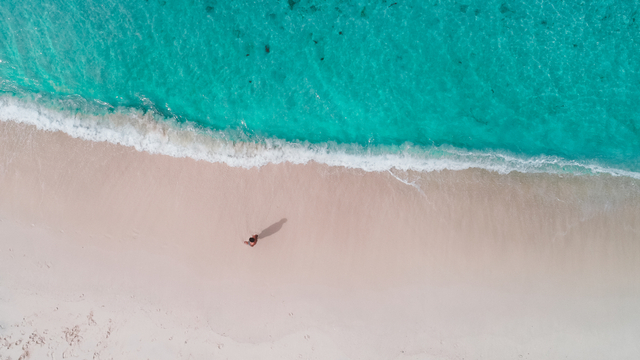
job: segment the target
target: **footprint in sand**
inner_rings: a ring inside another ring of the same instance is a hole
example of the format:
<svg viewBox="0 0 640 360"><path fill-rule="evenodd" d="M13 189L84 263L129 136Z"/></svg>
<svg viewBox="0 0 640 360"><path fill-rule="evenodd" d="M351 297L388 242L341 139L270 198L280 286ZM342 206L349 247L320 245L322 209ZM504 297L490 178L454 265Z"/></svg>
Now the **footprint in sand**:
<svg viewBox="0 0 640 360"><path fill-rule="evenodd" d="M93 315L93 311L90 311L89 315L87 317L89 327L90 326L97 325L97 324L93 318L94 314Z"/></svg>

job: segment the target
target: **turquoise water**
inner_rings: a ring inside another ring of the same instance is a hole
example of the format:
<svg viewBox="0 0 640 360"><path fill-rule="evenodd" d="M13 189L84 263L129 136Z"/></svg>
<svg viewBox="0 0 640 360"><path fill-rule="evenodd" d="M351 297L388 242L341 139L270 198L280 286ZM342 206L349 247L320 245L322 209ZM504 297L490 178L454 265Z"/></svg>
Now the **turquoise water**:
<svg viewBox="0 0 640 360"><path fill-rule="evenodd" d="M441 148L456 152L507 154L522 159L556 159L640 172L640 2L636 1L362 1L313 1L297 0L243 1L151 0L105 1L6 0L0 3L0 90L2 96L77 113L111 113L130 109L157 114L154 121L192 124L250 142L275 139L295 144L345 144L365 152L395 152L411 147L437 157Z"/></svg>

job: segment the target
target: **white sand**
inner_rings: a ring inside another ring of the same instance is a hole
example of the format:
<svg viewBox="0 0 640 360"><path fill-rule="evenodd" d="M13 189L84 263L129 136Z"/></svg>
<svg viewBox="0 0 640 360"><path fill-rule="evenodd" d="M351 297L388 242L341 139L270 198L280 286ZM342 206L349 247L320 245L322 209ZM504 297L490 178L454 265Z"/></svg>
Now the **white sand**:
<svg viewBox="0 0 640 360"><path fill-rule="evenodd" d="M399 177L413 181L419 187L407 186L387 173L373 173L316 165L276 165L249 170L143 153L116 145L83 141L9 122L0 122L0 359L77 357L101 359L250 359L517 359L638 359L640 349L640 182L626 178L512 174L504 176L479 170L420 174L396 173ZM254 232L266 234L253 249L242 243Z"/></svg>

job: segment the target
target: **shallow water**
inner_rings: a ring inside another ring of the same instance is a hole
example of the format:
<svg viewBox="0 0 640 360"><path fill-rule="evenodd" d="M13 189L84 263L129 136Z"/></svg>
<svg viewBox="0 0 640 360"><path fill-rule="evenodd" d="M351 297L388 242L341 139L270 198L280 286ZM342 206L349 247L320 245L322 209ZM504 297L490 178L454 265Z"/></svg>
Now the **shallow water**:
<svg viewBox="0 0 640 360"><path fill-rule="evenodd" d="M424 170L477 167L502 170L584 173L605 172L636 175L640 168L640 62L639 2L473 1L464 4L452 1L274 1L246 2L149 0L145 1L46 1L7 1L0 4L0 71L3 119L12 118L45 126L57 115L60 130L72 133L79 128L110 129L110 135L100 138L159 152L134 139L113 119L123 115L138 119L147 113L146 121L178 128L185 122L196 128L212 130L207 136L234 143L206 149L211 161L232 157L243 167L282 161L316 161L380 171L394 167ZM168 151L163 153L203 158L192 151ZM205 146L188 144L194 138L188 136L179 142L189 148ZM35 109L41 116L36 120L24 109ZM279 152L277 156L263 153L274 146ZM101 121L87 120L92 115L104 115ZM405 164L406 156L420 160ZM262 145L253 152L250 143ZM358 157L349 162L344 156Z"/></svg>

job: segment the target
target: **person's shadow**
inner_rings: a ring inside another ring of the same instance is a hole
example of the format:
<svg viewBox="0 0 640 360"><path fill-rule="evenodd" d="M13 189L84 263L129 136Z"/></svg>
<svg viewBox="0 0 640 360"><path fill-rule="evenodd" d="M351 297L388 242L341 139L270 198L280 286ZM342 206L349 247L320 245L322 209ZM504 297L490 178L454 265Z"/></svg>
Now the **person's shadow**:
<svg viewBox="0 0 640 360"><path fill-rule="evenodd" d="M287 220L288 219L284 218L279 221L273 224L266 228L266 229L262 230L260 234L258 234L258 239L262 239L272 235L279 231Z"/></svg>

